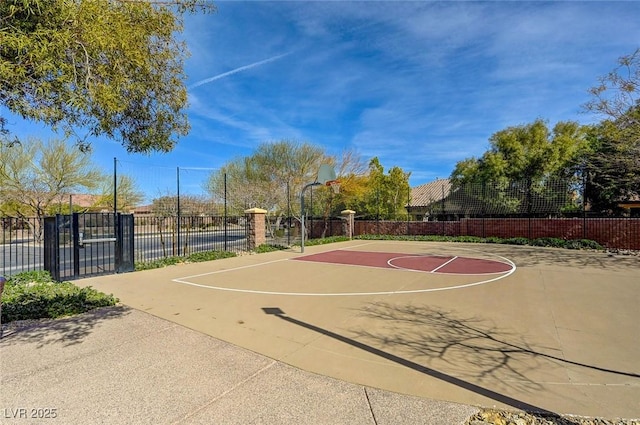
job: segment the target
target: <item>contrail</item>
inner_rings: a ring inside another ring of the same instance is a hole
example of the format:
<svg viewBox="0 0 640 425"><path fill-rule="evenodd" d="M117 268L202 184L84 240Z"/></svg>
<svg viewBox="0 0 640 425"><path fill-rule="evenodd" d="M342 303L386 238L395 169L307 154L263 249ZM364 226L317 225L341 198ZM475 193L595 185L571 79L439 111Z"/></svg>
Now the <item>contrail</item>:
<svg viewBox="0 0 640 425"><path fill-rule="evenodd" d="M289 52L280 55L274 56L270 58L237 68L227 72L208 78L199 81L189 86L190 89L192 89L200 86L234 74L239 72L253 68L261 65L275 61L289 55L293 52Z"/></svg>

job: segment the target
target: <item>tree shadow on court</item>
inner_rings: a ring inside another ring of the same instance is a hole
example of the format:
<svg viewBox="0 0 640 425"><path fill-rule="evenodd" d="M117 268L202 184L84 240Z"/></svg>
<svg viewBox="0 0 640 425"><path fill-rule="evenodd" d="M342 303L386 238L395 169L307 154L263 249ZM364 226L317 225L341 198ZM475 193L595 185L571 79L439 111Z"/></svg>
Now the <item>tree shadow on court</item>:
<svg viewBox="0 0 640 425"><path fill-rule="evenodd" d="M610 271L637 271L640 267L640 255L623 255L600 251L574 250L558 248L500 245L488 244L473 247L477 250L506 257L515 262L518 267L553 266L559 266L580 269L592 268Z"/></svg>
<svg viewBox="0 0 640 425"><path fill-rule="evenodd" d="M536 365L521 363L516 355L523 351L534 351L522 339L498 329L494 326L488 326L476 317L456 318L449 312L426 307L418 307L410 305L399 306L385 303L375 303L366 306L360 313L361 317L385 321L381 329L377 323L370 327L381 331L373 331L362 329L351 330L358 339L371 342L383 347L387 347L408 357L418 359L429 364L437 363L459 376L467 376L481 381L486 378L498 375L521 390L542 390L541 386L527 377L527 373L534 369ZM517 343L503 343L504 340L518 340Z"/></svg>
<svg viewBox="0 0 640 425"><path fill-rule="evenodd" d="M498 326L485 319L429 306L375 302L367 305L359 311L361 317L374 320L367 328L351 330L356 339L413 360L480 384L484 382L491 383L492 388L505 392L515 391L519 393L543 391L549 395L549 388L538 384L536 380L554 380L554 376L566 376L565 368L570 367L574 370L583 369L632 378L640 378L640 373L616 370L599 365L587 364L562 357L562 353L552 347L534 346L527 341L525 336ZM558 393L558 398L565 395ZM530 413L546 413L534 411Z"/></svg>
<svg viewBox="0 0 640 425"><path fill-rule="evenodd" d="M266 307L262 310L267 314L272 315L284 321L310 330L362 350L418 372L459 387L520 410L546 417L560 417L556 413L496 391L462 378L451 373L446 373L433 367L430 367L392 352L392 341L385 337L375 335L366 331L361 332L361 338L373 340L370 344L348 337L289 316L278 307ZM390 347L388 349L377 348L381 345ZM567 424L574 424L570 420Z"/></svg>
<svg viewBox="0 0 640 425"><path fill-rule="evenodd" d="M0 341L1 345L12 345L20 343L34 343L39 348L52 344L60 344L65 347L81 343L93 330L100 322L106 320L127 315L131 309L124 306L98 308L75 316L57 319L32 320L2 323L3 331Z"/></svg>
<svg viewBox="0 0 640 425"><path fill-rule="evenodd" d="M539 389L538 385L527 378L527 371L539 369L540 364L571 365L601 372L636 378L640 378L639 373L616 370L596 365L586 364L561 357L556 348L550 347L533 347L524 336L498 327L487 320L472 316L464 316L455 312L428 306L400 305L378 302L368 305L360 311L361 316L387 322L383 332L378 333L367 330L358 330L354 331L358 338L373 341L384 346L399 347L409 355L441 360L453 366L462 362L473 364L477 372L474 376L480 379L498 374L517 382L522 382L528 389Z"/></svg>

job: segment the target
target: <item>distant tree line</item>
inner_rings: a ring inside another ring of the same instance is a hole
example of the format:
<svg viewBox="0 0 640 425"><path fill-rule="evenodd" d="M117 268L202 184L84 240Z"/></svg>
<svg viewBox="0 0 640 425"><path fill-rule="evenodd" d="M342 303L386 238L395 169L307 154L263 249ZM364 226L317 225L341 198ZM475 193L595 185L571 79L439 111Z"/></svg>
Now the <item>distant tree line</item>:
<svg viewBox="0 0 640 425"><path fill-rule="evenodd" d="M360 215L377 215L383 218L391 218L404 213L409 194L409 174L398 167L393 167L386 173L378 158L371 158L367 167L356 153L348 150L337 156L327 155L321 147L305 142L283 141L261 143L252 155L233 159L220 169L210 175L205 187L212 198L221 200L226 192L230 210L240 212L251 207L263 208L280 220L289 216L300 220L301 208L300 195L304 186L317 180L317 174L322 163L334 167L340 186L337 194L329 186L314 186L307 194L305 214L326 218L338 215L345 209L353 209Z"/></svg>
<svg viewBox="0 0 640 425"><path fill-rule="evenodd" d="M590 89L593 99L583 106L584 110L600 115L603 119L595 125L580 125L575 122L558 122L551 129L543 119L537 119L532 123L509 127L494 134L489 138L490 148L481 156L468 158L458 162L450 177L455 188L474 183L489 183L494 187L502 186L505 191L512 185L524 182L528 193L540 193L550 180L565 180L567 191L578 191L584 198L568 197L591 211L613 213L620 212L619 203L627 201L640 201L640 48L633 53L620 58L617 67L607 75L600 78L598 85Z"/></svg>

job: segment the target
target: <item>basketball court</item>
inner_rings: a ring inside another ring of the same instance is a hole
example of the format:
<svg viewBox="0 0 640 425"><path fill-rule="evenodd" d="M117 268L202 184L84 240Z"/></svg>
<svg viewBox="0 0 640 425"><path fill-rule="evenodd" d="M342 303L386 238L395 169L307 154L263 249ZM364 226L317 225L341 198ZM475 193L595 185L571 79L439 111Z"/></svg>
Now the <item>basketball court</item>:
<svg viewBox="0 0 640 425"><path fill-rule="evenodd" d="M254 351L299 368L346 381L405 394L476 405L606 417L640 417L640 323L637 308L640 300L639 257L610 257L603 253L498 245L356 240L306 248L304 253L297 249L83 280L79 282L119 297L122 303Z"/></svg>

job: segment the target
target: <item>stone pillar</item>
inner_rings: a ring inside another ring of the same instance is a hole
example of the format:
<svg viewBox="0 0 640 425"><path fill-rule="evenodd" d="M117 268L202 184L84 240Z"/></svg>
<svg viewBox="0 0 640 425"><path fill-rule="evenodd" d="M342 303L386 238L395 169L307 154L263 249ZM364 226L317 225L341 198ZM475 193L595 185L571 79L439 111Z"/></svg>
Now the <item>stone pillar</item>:
<svg viewBox="0 0 640 425"><path fill-rule="evenodd" d="M266 243L266 239L265 218L267 211L259 208L253 208L243 211L247 215L248 225L248 232L247 236L248 240L248 250L255 250L258 246Z"/></svg>
<svg viewBox="0 0 640 425"><path fill-rule="evenodd" d="M341 210L341 215L345 217L346 226L345 233L349 238L350 239L352 239L354 235L354 220L355 214L356 212L352 210L343 210L342 212Z"/></svg>

